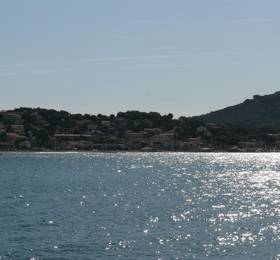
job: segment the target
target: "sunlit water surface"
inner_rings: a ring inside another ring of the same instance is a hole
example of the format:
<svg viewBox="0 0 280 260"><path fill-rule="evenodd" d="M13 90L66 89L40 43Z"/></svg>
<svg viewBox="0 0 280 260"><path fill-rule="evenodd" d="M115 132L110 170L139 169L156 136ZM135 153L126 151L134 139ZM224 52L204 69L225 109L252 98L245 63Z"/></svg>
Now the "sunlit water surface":
<svg viewBox="0 0 280 260"><path fill-rule="evenodd" d="M165 259L280 259L280 154L218 154L162 153L115 153L111 154L93 153L16 153L0 155L0 259Z"/></svg>

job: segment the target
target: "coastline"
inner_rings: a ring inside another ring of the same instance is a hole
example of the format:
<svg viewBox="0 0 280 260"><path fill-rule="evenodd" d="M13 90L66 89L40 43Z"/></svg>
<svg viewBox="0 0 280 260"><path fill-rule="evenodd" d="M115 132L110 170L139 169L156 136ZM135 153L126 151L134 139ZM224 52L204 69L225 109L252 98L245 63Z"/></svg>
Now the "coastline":
<svg viewBox="0 0 280 260"><path fill-rule="evenodd" d="M172 114L164 115L154 112L144 112L134 111L120 112L116 115L107 116L103 115L77 115L66 112L36 108L21 108L8 111L0 111L0 152L99 152L106 153L129 152L165 152L214 153L275 152L280 151L280 132L272 130L245 129L232 125L216 123L208 123L185 117L174 119Z"/></svg>
<svg viewBox="0 0 280 260"><path fill-rule="evenodd" d="M70 154L83 153L90 153L95 154L99 153L104 154L128 153L148 153L152 154L157 153L188 153L195 154L193 153L200 154L211 154L222 153L235 154L242 153L246 154L251 153L255 154L266 153L280 153L280 150L276 151L228 151L224 150L208 151L188 151L176 150L178 151L173 150L167 151L168 150L160 151L152 151L130 150L12 150L8 151L2 150L0 150L0 156L3 154L27 153L39 153L37 154L47 153L51 154L52 153L61 154L72 153Z"/></svg>

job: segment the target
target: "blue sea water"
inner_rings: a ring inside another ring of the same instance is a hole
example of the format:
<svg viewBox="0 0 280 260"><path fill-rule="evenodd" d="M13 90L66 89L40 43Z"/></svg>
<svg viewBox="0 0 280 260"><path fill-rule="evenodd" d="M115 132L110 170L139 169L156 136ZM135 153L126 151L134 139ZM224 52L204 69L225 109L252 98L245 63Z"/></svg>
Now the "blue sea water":
<svg viewBox="0 0 280 260"><path fill-rule="evenodd" d="M274 153L245 153L77 153L5 153L0 156L0 259L158 259L280 259L280 154Z"/></svg>

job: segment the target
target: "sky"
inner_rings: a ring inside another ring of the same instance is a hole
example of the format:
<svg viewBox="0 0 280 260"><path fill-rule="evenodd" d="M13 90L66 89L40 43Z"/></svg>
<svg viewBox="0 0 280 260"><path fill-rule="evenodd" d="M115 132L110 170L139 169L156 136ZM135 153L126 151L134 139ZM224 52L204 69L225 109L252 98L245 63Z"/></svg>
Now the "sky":
<svg viewBox="0 0 280 260"><path fill-rule="evenodd" d="M109 114L130 110L155 111L165 114L172 113L176 116L188 116L197 115L239 103L255 94L268 94L280 90L280 31L280 0L50 0L46 1L30 0L2 0L0 6L0 109L11 109L15 107L37 107L61 109L76 113Z"/></svg>

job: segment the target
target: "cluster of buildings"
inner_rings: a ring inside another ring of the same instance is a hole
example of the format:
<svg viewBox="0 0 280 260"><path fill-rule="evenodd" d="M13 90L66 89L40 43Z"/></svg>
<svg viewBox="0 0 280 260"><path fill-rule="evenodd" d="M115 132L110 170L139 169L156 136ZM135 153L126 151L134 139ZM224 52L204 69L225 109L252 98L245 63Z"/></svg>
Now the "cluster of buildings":
<svg viewBox="0 0 280 260"><path fill-rule="evenodd" d="M223 127L216 124L206 124L195 128L195 134L185 138L181 138L175 128L168 130L164 130L160 128L145 128L140 131L125 129L123 133L119 134L118 126L125 124L124 118L114 118L115 121L103 120L96 122L83 118L76 120L72 126L67 128L60 125L53 125L38 113L33 111L30 117L24 118L22 114L11 111L0 111L0 150L4 151L25 150L55 150L59 151L72 150L105 151L190 151L199 151L203 152L220 151L243 152L280 151L280 134L266 134L265 140L250 139L240 141L233 145L228 145L216 141L213 135L214 131L219 131L219 135L223 135Z"/></svg>
<svg viewBox="0 0 280 260"><path fill-rule="evenodd" d="M127 131L122 139L114 136L110 136L105 139L101 137L96 137L94 133L90 135L91 134L84 134L80 135L74 134L55 134L54 139L55 144L54 145L55 150L137 150L141 151L172 150L176 150L176 136L175 131L162 132L160 129L149 128L139 132Z"/></svg>
<svg viewBox="0 0 280 260"><path fill-rule="evenodd" d="M105 138L95 125L89 123L84 132L80 134L68 133L63 133L63 130L58 127L54 135L49 137L49 149L56 150L131 150L148 151L175 150L179 148L186 150L197 150L201 148L202 144L199 138L192 138L187 142L181 142L176 139L176 130L167 131L163 131L159 128L148 128L141 131L126 131L123 137L119 138L112 135ZM20 114L12 112L0 112L1 119L0 128L0 150L35 150L48 149L44 147L40 147L36 141L33 132L30 130L26 129L24 120ZM38 126L34 126L32 127L39 131L48 126L47 122L42 119L39 115L35 114L34 115ZM110 127L110 121L102 121L101 124L104 127Z"/></svg>
<svg viewBox="0 0 280 260"><path fill-rule="evenodd" d="M28 138L25 134L25 130L24 123L22 118L20 114L14 113L9 113L1 112L0 115L2 119L0 123L0 150L15 150L13 149L26 150L31 149L31 143Z"/></svg>

